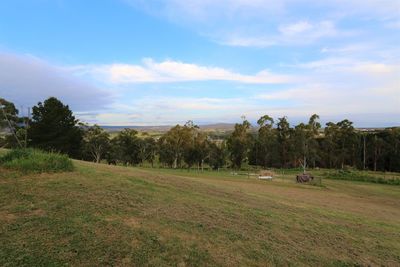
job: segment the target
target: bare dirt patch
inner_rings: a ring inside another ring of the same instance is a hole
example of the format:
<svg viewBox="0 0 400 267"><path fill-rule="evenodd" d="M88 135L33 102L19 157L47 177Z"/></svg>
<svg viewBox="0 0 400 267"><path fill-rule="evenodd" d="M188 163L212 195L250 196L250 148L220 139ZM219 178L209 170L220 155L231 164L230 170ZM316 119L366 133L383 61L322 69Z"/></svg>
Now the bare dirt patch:
<svg viewBox="0 0 400 267"><path fill-rule="evenodd" d="M130 227L135 228L139 228L141 227L141 223L139 219L138 218L130 217L131 218L127 218L123 220L124 224Z"/></svg>
<svg viewBox="0 0 400 267"><path fill-rule="evenodd" d="M10 223L16 220L17 218L17 216L15 214L9 213L5 211L0 211L0 221L7 222L5 223Z"/></svg>

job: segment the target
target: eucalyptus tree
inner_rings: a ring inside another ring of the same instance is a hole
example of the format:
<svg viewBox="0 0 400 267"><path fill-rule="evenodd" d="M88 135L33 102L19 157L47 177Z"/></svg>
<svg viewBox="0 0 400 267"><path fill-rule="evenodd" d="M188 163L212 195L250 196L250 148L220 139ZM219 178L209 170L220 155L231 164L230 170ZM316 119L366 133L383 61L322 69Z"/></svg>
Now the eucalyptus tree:
<svg viewBox="0 0 400 267"><path fill-rule="evenodd" d="M318 152L320 147L319 146L319 142L316 140L320 138L321 123L319 121L320 117L316 114L313 114L310 118L308 123L308 127L310 132L308 146L308 151L309 157L312 162L314 167L315 167L316 163L316 161L319 157L319 153Z"/></svg>
<svg viewBox="0 0 400 267"><path fill-rule="evenodd" d="M325 160L326 167L330 168L337 167L338 157L338 150L337 139L339 128L336 123L331 122L327 122L324 130L323 149L323 155L322 155Z"/></svg>
<svg viewBox="0 0 400 267"><path fill-rule="evenodd" d="M393 127L391 128L385 129L383 138L386 140L385 145L385 164L382 169L392 171L400 172L400 128L397 128Z"/></svg>
<svg viewBox="0 0 400 267"><path fill-rule="evenodd" d="M138 132L136 130L127 128L120 132L119 132L117 136L112 140L112 144L114 147L114 151L116 159L120 161L126 165L130 164L131 165L135 165L141 162L140 153L140 140L138 136Z"/></svg>
<svg viewBox="0 0 400 267"><path fill-rule="evenodd" d="M381 136L379 133L374 133L371 139L370 144L371 152L373 153L370 153L372 156L373 167L372 167L374 171L377 171L378 169L378 165L383 159L384 154L385 150L385 141Z"/></svg>
<svg viewBox="0 0 400 267"><path fill-rule="evenodd" d="M265 167L272 166L276 153L275 154L276 149L277 139L276 132L273 128L274 122L273 118L267 115L263 115L257 122L259 127L257 139L254 143L252 154L253 154L253 163Z"/></svg>
<svg viewBox="0 0 400 267"><path fill-rule="evenodd" d="M295 164L296 168L299 164L303 169L303 173L305 173L307 165L308 151L308 143L309 133L307 125L303 123L301 123L296 126L295 127L293 133L290 137L291 142L292 140L293 151L291 154L293 158L292 159Z"/></svg>
<svg viewBox="0 0 400 267"><path fill-rule="evenodd" d="M210 142L207 133L201 132L199 127L196 125L194 125L192 121L188 121L184 127L184 136L187 140L183 146L184 150L183 155L185 162L189 168L195 164L196 164L198 169L203 169L205 160L209 157L209 146Z"/></svg>
<svg viewBox="0 0 400 267"><path fill-rule="evenodd" d="M156 158L157 152L158 151L157 146L156 140L152 137L148 136L150 137L146 137L143 141L143 143L145 147L145 151L144 158L142 158L142 160L146 160L151 163L151 167L154 167L154 162Z"/></svg>
<svg viewBox="0 0 400 267"><path fill-rule="evenodd" d="M236 124L233 132L230 136L227 141L227 145L229 152L230 159L234 168L240 169L244 161L247 157L251 144L251 134L249 133L251 126L250 122L245 120L240 124Z"/></svg>
<svg viewBox="0 0 400 267"><path fill-rule="evenodd" d="M343 169L346 164L354 166L356 165L356 160L358 152L358 145L357 143L359 139L357 138L355 130L353 126L353 122L346 119L337 123L338 129L338 140L339 149L340 167Z"/></svg>
<svg viewBox="0 0 400 267"><path fill-rule="evenodd" d="M165 163L168 163L168 165L172 165L173 168L181 167L184 160L185 151L188 149L193 142L193 133L199 126L194 125L192 121L188 121L184 126L177 125L171 129L161 137L159 141L160 153L160 160Z"/></svg>
<svg viewBox="0 0 400 267"><path fill-rule="evenodd" d="M279 146L279 154L281 162L281 166L283 167L287 167L289 162L291 149L291 141L290 139L293 129L291 128L286 116L285 116L278 119L277 128L277 139Z"/></svg>
<svg viewBox="0 0 400 267"><path fill-rule="evenodd" d="M356 133L351 121L346 119L336 123L330 122L326 124L324 131L325 138L324 136L323 146L326 152L326 157L329 164L328 165L329 168L335 167L343 169L345 165L349 165L356 166L356 161L359 157L359 139Z"/></svg>
<svg viewBox="0 0 400 267"><path fill-rule="evenodd" d="M209 157L207 158L207 162L211 167L212 169L217 170L226 165L227 154L226 143L224 142L219 143L219 144L214 142L210 142L209 147Z"/></svg>
<svg viewBox="0 0 400 267"><path fill-rule="evenodd" d="M159 138L157 142L159 161L162 165L172 168L174 167L174 165L178 159L176 159L176 155L174 151L174 143L171 138L166 134L170 133L166 133Z"/></svg>
<svg viewBox="0 0 400 267"><path fill-rule="evenodd" d="M195 136L194 139L194 150L196 157L197 166L203 171L205 161L209 158L210 148L210 143L208 139L208 135L206 133L197 131Z"/></svg>
<svg viewBox="0 0 400 267"><path fill-rule="evenodd" d="M95 126L88 127L85 131L84 136L84 141L85 143L84 148L95 162L98 163L101 161L110 149L110 137L109 133L97 125L93 125Z"/></svg>
<svg viewBox="0 0 400 267"><path fill-rule="evenodd" d="M310 118L308 124L301 123L295 126L291 139L293 143L293 150L292 154L296 163L300 165L303 169L304 174L308 165L310 165L310 160L315 168L315 163L318 156L318 147L319 145L316 139L318 137L321 126L319 122L318 123L319 115L313 114Z"/></svg>
<svg viewBox="0 0 400 267"><path fill-rule="evenodd" d="M17 126L20 119L18 116L19 111L18 111L13 103L6 100L0 97L0 132L9 133L4 135L3 145L9 147L26 147L26 141L24 137L26 134L26 129L23 129Z"/></svg>
<svg viewBox="0 0 400 267"><path fill-rule="evenodd" d="M11 128L10 130L16 126L18 119L18 111L13 103L6 100L2 98L0 98L0 130L4 130L6 128Z"/></svg>

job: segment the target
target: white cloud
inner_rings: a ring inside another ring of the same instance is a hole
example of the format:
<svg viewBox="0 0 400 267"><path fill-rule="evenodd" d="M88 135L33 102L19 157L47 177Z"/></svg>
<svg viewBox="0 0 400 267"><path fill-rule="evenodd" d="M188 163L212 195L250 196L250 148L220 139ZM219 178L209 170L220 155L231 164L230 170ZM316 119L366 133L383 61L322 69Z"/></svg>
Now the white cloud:
<svg viewBox="0 0 400 267"><path fill-rule="evenodd" d="M323 37L331 37L339 35L339 34L344 35L344 32L340 33L337 29L333 21L324 21L313 23L313 24L307 21L300 21L292 24L284 25L280 26L279 30L282 34L284 36L288 38L300 38L305 39L309 42L316 40ZM345 33L348 34L350 33Z"/></svg>
<svg viewBox="0 0 400 267"><path fill-rule="evenodd" d="M336 57L332 57L319 60L303 63L292 65L292 67L299 68L314 70L314 71L331 73L344 72L353 74L368 75L367 79L375 77L379 75L394 74L397 76L400 70L400 64L396 63L379 62L373 61L363 60L359 60L352 58Z"/></svg>
<svg viewBox="0 0 400 267"><path fill-rule="evenodd" d="M195 0L188 1L184 0L160 0L154 1L132 0L123 0L134 6L178 24L191 29L223 45L240 46L267 47L273 45L301 45L314 43L324 38L342 38L363 32L365 23L371 20L374 24L397 28L400 17L400 1L396 0L328 0L324 1L306 0ZM337 28L341 21L345 21L347 29Z"/></svg>
<svg viewBox="0 0 400 267"><path fill-rule="evenodd" d="M305 88L300 87L300 88L289 89L277 91L269 93L260 94L255 96L256 99L261 99L270 101L275 100L299 100L303 103L310 101L310 100L315 101L319 101L322 99L328 99L336 92L332 92L332 90L328 90L321 85L316 85L312 84L314 85L309 85Z"/></svg>
<svg viewBox="0 0 400 267"><path fill-rule="evenodd" d="M279 27L279 31L284 35L296 35L310 30L315 27L307 21L299 21L299 22L292 24L287 25L283 25ZM331 28L330 22L329 25Z"/></svg>
<svg viewBox="0 0 400 267"><path fill-rule="evenodd" d="M331 54L337 56L350 55L348 56L361 55L365 55L365 53L371 53L369 52L376 50L374 49L378 49L378 45L377 45L373 43L369 43L363 42L364 43L359 43L347 44L343 46L337 47L326 46L321 49L321 53L326 54Z"/></svg>
<svg viewBox="0 0 400 267"><path fill-rule="evenodd" d="M333 21L323 21L311 23L311 22L303 20L289 24L285 24L278 26L278 33L263 32L259 32L250 36L246 33L229 33L228 35L224 35L216 39L219 43L232 46L253 47L266 47L278 45L283 45L287 46L292 45L305 45L314 43L323 38L330 38L340 36L349 36L354 34L354 32L346 31L341 31L337 29Z"/></svg>
<svg viewBox="0 0 400 267"><path fill-rule="evenodd" d="M396 29L400 29L400 20L392 20L394 21L390 21L385 24L386 27Z"/></svg>
<svg viewBox="0 0 400 267"><path fill-rule="evenodd" d="M213 122L218 121L225 121L227 120L234 121L240 118L245 112L254 108L253 104L246 98L206 98L184 97L160 96L146 97L131 100L129 105L122 105L118 104L112 105L113 109L118 110L118 112L110 113L84 114L86 113L77 114L80 118L91 123L96 123L104 125L170 125L178 123L183 123L189 120L193 120L197 123ZM231 110L234 105L236 110Z"/></svg>
<svg viewBox="0 0 400 267"><path fill-rule="evenodd" d="M124 64L119 63L117 64L94 66L90 65L71 68L69 69L77 74L84 75L88 73L103 80L105 76L109 82L114 84L145 83L164 83L175 82L198 81L228 81L244 83L261 84L268 84L287 83L291 82L296 78L288 75L274 74L267 70L263 70L253 75L241 74L233 71L218 67L203 66L184 62L169 60L157 62L151 59L144 59L142 65Z"/></svg>

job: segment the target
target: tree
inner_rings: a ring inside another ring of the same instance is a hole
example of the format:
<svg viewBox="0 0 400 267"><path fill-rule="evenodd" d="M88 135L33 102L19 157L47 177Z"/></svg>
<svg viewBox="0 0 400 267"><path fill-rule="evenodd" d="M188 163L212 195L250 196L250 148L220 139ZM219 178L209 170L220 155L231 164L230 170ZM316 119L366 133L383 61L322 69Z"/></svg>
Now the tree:
<svg viewBox="0 0 400 267"><path fill-rule="evenodd" d="M328 122L324 131L325 136L324 143L324 147L327 152L327 158L329 162L329 168L335 167L343 169L345 165L356 166L356 160L359 160L358 145L357 143L359 139L356 134L352 122L346 119L336 123Z"/></svg>
<svg viewBox="0 0 400 267"><path fill-rule="evenodd" d="M167 133L160 137L157 143L158 146L159 160L164 166L166 165L171 168L176 167L174 164L176 165L178 160L176 154L174 150L174 145L168 137L167 139Z"/></svg>
<svg viewBox="0 0 400 267"><path fill-rule="evenodd" d="M0 98L0 130L4 130L6 128L13 128L16 126L18 119L18 111L13 103L6 100L2 98Z"/></svg>
<svg viewBox="0 0 400 267"><path fill-rule="evenodd" d="M88 128L85 132L84 137L85 145L85 149L91 156L93 160L97 163L99 163L109 150L110 148L110 135L103 129L97 125Z"/></svg>
<svg viewBox="0 0 400 267"><path fill-rule="evenodd" d="M327 122L324 131L324 135L323 146L324 156L326 164L326 167L330 168L337 167L338 157L338 147L337 143L339 127L335 123L331 122Z"/></svg>
<svg viewBox="0 0 400 267"><path fill-rule="evenodd" d="M170 166L174 168L181 167L182 161L184 160L185 152L189 149L194 137L193 133L198 127L194 125L192 121L188 121L184 126L177 125L171 129L161 137L159 141L160 153L160 162L166 163Z"/></svg>
<svg viewBox="0 0 400 267"><path fill-rule="evenodd" d="M338 129L338 135L337 139L339 146L339 154L341 166L342 170L346 163L350 165L355 166L355 159L357 156L357 146L356 142L359 140L356 136L354 127L352 126L352 122L346 119L337 123Z"/></svg>
<svg viewBox="0 0 400 267"><path fill-rule="evenodd" d="M226 152L225 143L223 142L220 144L214 143L210 143L209 146L209 156L207 160L208 164L210 165L212 169L217 170L222 167L226 164Z"/></svg>
<svg viewBox="0 0 400 267"><path fill-rule="evenodd" d="M386 146L385 147L385 166L382 167L387 170L392 171L400 172L400 128L396 128L392 127L394 128L389 128L384 130L384 137Z"/></svg>
<svg viewBox="0 0 400 267"><path fill-rule="evenodd" d="M118 134L112 141L112 145L114 148L115 158L122 162L126 165L130 164L131 165L135 165L141 162L140 153L140 140L137 135L138 133L136 130L127 128L122 131L118 133Z"/></svg>
<svg viewBox="0 0 400 267"><path fill-rule="evenodd" d="M294 158L294 162L295 162L297 166L298 163L303 169L303 173L305 173L307 164L308 150L308 138L309 138L308 134L309 134L307 126L303 123L298 124L300 125L295 126L293 134L291 137L292 142L293 146L293 152L292 154Z"/></svg>
<svg viewBox="0 0 400 267"><path fill-rule="evenodd" d="M314 113L310 118L308 124L301 123L295 127L294 132L292 137L293 141L294 149L295 161L300 163L303 168L303 173L307 172L306 171L306 167L311 159L315 168L315 162L317 157L318 143L315 138L318 136L319 130L321 127L320 123L318 122L319 116Z"/></svg>
<svg viewBox="0 0 400 267"><path fill-rule="evenodd" d="M277 139L279 146L279 154L281 161L281 167L286 167L288 163L289 159L290 147L290 138L292 130L287 119L287 117L283 117L278 119L277 128Z"/></svg>
<svg viewBox="0 0 400 267"><path fill-rule="evenodd" d="M374 134L372 139L371 146L372 150L373 148L373 154L372 152L373 158L373 170L376 171L378 170L378 163L382 160L384 152L385 142L385 140L378 134Z"/></svg>
<svg viewBox="0 0 400 267"><path fill-rule="evenodd" d="M147 161L151 162L150 163L153 168L155 156L157 151L157 146L156 141L151 137L146 135L148 134L146 133L143 134L146 136L144 139L139 139L139 153L140 163Z"/></svg>
<svg viewBox="0 0 400 267"><path fill-rule="evenodd" d="M243 162L247 157L251 142L251 136L249 132L251 125L247 120L244 120L242 124L236 124L234 131L228 139L227 142L228 149L230 153L230 157L232 164L234 168L240 169Z"/></svg>
<svg viewBox="0 0 400 267"><path fill-rule="evenodd" d="M154 167L154 162L156 158L157 150L157 144L155 139L151 137L146 137L144 140L144 141L146 145L146 155L145 160L146 160L151 163L151 167Z"/></svg>
<svg viewBox="0 0 400 267"><path fill-rule="evenodd" d="M68 105L64 105L61 101L53 97L48 98L44 103L39 102L38 105L33 107L32 112L32 121L28 130L28 134L30 138L30 144L41 149L65 153L73 157L77 157L80 153L83 137L83 131L77 126L78 122L73 115Z"/></svg>
<svg viewBox="0 0 400 267"><path fill-rule="evenodd" d="M308 124L308 128L309 132L308 136L308 140L307 149L308 147L307 156L311 163L312 161L314 169L316 166L316 161L318 160L319 156L319 144L317 140L319 137L321 126L320 122L318 121L320 117L316 114L313 114L310 118Z"/></svg>
<svg viewBox="0 0 400 267"><path fill-rule="evenodd" d="M194 150L196 157L195 157L197 164L198 168L201 168L202 172L204 168L204 163L205 161L209 156L210 142L208 141L208 137L206 133L202 133L197 131L194 140Z"/></svg>
<svg viewBox="0 0 400 267"><path fill-rule="evenodd" d="M264 115L256 122L259 126L258 135L253 147L253 163L257 165L263 166L265 168L272 165L273 163L274 152L276 148L276 135L274 129L273 130L274 120L270 116Z"/></svg>
<svg viewBox="0 0 400 267"><path fill-rule="evenodd" d="M18 123L20 120L18 116L18 111L13 103L6 100L0 97L0 133L7 128L10 135L5 136L3 142L6 147L25 147L24 139L25 133L25 129L18 127Z"/></svg>

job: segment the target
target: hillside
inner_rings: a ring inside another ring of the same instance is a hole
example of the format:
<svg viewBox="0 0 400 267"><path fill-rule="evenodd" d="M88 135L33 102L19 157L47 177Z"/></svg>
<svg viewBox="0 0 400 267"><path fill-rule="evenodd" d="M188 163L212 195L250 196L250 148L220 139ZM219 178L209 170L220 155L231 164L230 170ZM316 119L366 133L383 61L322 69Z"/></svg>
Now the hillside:
<svg viewBox="0 0 400 267"><path fill-rule="evenodd" d="M281 176L274 181L260 181L226 173L208 173L200 174L195 172L117 167L75 161L76 169L73 173L24 175L0 169L0 266L59 266L63 265L106 266L250 266L281 265L344 266L357 264L364 265L400 265L400 187L347 181L323 180L324 187L294 184L292 176Z"/></svg>

